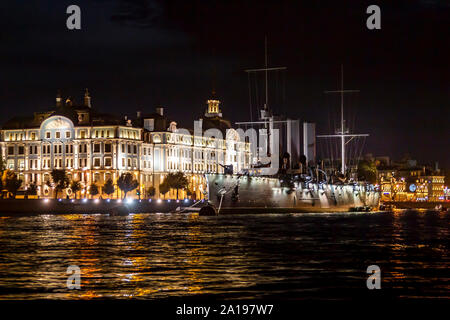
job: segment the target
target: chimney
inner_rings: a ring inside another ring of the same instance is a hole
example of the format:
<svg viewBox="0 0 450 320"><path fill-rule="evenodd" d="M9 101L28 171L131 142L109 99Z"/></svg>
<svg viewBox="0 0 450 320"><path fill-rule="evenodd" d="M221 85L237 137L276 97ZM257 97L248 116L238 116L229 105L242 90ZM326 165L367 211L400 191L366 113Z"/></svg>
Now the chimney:
<svg viewBox="0 0 450 320"><path fill-rule="evenodd" d="M138 119L141 118L141 111L137 111L137 117Z"/></svg>
<svg viewBox="0 0 450 320"><path fill-rule="evenodd" d="M157 107L156 109L156 113L162 116L163 116L164 108L162 107Z"/></svg>
<svg viewBox="0 0 450 320"><path fill-rule="evenodd" d="M89 94L87 87L85 90L84 101L84 105L87 107L91 108L91 98Z"/></svg>
<svg viewBox="0 0 450 320"><path fill-rule="evenodd" d="M56 101L56 107L61 107L62 105L61 95L60 90L57 90Z"/></svg>

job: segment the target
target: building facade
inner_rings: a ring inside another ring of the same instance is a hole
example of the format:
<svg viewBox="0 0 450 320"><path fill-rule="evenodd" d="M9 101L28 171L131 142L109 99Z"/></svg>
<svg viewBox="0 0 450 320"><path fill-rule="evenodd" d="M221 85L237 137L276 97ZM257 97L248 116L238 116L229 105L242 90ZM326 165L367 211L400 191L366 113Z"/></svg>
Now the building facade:
<svg viewBox="0 0 450 320"><path fill-rule="evenodd" d="M61 95L57 95L55 109L45 112L36 112L33 116L16 118L5 123L0 132L1 155L7 169L14 171L22 182L23 189L34 183L38 189L38 195L42 197L54 197L54 192L51 181L51 170L64 168L70 180L80 181L82 188L77 197L89 197L90 184L96 184L101 192L101 187L109 178L115 183L122 173L131 172L139 182L139 187L129 195L146 197L149 187L154 187L158 198L159 187L167 173L180 171L186 174L190 182L190 196L196 199L202 199L205 186L204 173L223 173L223 165L233 165L233 170L237 172L249 166L251 157L249 142L240 141L239 136L226 120L222 119L218 100L208 100L208 107L205 113L207 121L217 121L226 135L222 138L203 136L204 127L199 135L194 135L193 130L178 129L176 123L165 117L163 108L157 108L155 113L145 115L138 111L136 118L121 117L97 112L91 106L91 97L86 89L83 105L74 105L71 97L62 102ZM117 188L111 198L122 198L121 191ZM68 187L63 195L71 197L75 196ZM180 191L180 197L187 197L187 191ZM176 192L172 191L164 197L174 197Z"/></svg>
<svg viewBox="0 0 450 320"><path fill-rule="evenodd" d="M424 167L420 168L421 167L400 168L390 167L388 168L382 168L377 170L378 183L380 186L382 201L445 201L445 177L443 176L428 170Z"/></svg>

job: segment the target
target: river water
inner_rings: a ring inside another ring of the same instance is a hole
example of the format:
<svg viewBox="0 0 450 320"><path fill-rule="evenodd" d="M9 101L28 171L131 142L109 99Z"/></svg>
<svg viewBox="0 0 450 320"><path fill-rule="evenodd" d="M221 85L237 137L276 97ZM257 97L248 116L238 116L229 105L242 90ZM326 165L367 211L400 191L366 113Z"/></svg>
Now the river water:
<svg viewBox="0 0 450 320"><path fill-rule="evenodd" d="M0 216L0 299L163 299L175 297L219 297L223 299L247 299L252 298L289 300L304 299L350 299L363 296L375 291L383 293L385 297L398 299L413 298L435 298L446 299L450 297L449 213L423 212L402 213L359 213L231 215L215 217L200 217L196 214L132 214L128 216L90 215L47 215L12 217ZM381 270L381 290L368 290L366 284L368 265L378 265ZM81 290L69 290L66 286L68 265L80 266L81 274Z"/></svg>

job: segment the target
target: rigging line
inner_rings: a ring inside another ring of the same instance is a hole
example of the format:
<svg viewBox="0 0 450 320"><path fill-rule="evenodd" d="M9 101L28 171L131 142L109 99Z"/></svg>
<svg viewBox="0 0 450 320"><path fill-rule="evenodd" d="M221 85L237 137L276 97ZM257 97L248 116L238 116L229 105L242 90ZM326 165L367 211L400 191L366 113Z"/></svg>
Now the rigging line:
<svg viewBox="0 0 450 320"><path fill-rule="evenodd" d="M278 103L279 102L278 100L279 96L278 95L279 90L278 89L278 78L279 72L277 71L275 71L275 75L274 79L275 83L275 93L272 95L275 97L274 102L275 108L276 106L279 110L280 105L279 107ZM274 110L274 108L271 109Z"/></svg>
<svg viewBox="0 0 450 320"><path fill-rule="evenodd" d="M328 108L328 112L329 128L329 132L333 132L335 131L335 127L333 111L334 109L331 105L331 101L329 96L327 94L327 96L328 104L327 102ZM332 162L332 165L334 168L335 164L334 143L332 139L333 138L328 138L327 141L329 145L329 151Z"/></svg>
<svg viewBox="0 0 450 320"><path fill-rule="evenodd" d="M320 156L323 157L323 146L321 143L319 146Z"/></svg>
<svg viewBox="0 0 450 320"><path fill-rule="evenodd" d="M279 106L282 111L282 114L286 114L286 111L282 102L282 74L280 70L278 73L277 79L279 88L278 89L278 94L277 92Z"/></svg>
<svg viewBox="0 0 450 320"><path fill-rule="evenodd" d="M356 102L355 103L356 98L354 97L350 97L351 99L350 109L349 109L351 113L350 118L349 117L350 121L351 130L354 131L355 129L355 123L357 107Z"/></svg>
<svg viewBox="0 0 450 320"><path fill-rule="evenodd" d="M363 144L365 137L359 137L361 138L360 141L360 146L359 151L357 156L358 164L361 159L362 152L363 148Z"/></svg>
<svg viewBox="0 0 450 320"><path fill-rule="evenodd" d="M357 165L359 161L359 155L358 157L360 150L360 142L361 140L359 136L356 140L355 146L356 144L354 159L355 166L357 169Z"/></svg>
<svg viewBox="0 0 450 320"><path fill-rule="evenodd" d="M354 164L355 157L356 153L356 143L351 143L350 146L351 150L350 151L350 159L349 157L350 166L353 166Z"/></svg>
<svg viewBox="0 0 450 320"><path fill-rule="evenodd" d="M363 141L362 139L358 139L359 142L358 151L356 155L357 164L358 163L359 163L361 151L362 149L362 141Z"/></svg>
<svg viewBox="0 0 450 320"><path fill-rule="evenodd" d="M360 150L359 145L360 145L359 140L360 142L359 136L355 143L356 145L356 149L354 157L354 165L357 170L358 166L359 160L358 161L359 155L359 148Z"/></svg>
<svg viewBox="0 0 450 320"><path fill-rule="evenodd" d="M351 157L350 160L352 166L354 164L354 160L356 155L357 147L356 143L351 142L353 143L350 144L351 148L351 154L350 152ZM355 140L354 142L356 142Z"/></svg>
<svg viewBox="0 0 450 320"><path fill-rule="evenodd" d="M361 147L361 140L360 138L362 137L358 137L356 141L357 141L357 146L355 154L355 165L356 169L359 161L359 154L361 149L360 145Z"/></svg>
<svg viewBox="0 0 450 320"><path fill-rule="evenodd" d="M344 145L345 150L346 154L345 161L346 159L346 166L348 165L350 166L351 164L351 155L352 149L351 151L351 146L346 146ZM346 169L349 169L350 167L346 167Z"/></svg>
<svg viewBox="0 0 450 320"><path fill-rule="evenodd" d="M360 149L359 147L360 141L359 137L358 137L355 142L355 147L354 164L355 168L357 168L359 160L358 161L359 155L358 157L359 153L359 149Z"/></svg>
<svg viewBox="0 0 450 320"><path fill-rule="evenodd" d="M340 122L338 119L340 118L338 110L340 108L336 108L337 101L330 96L329 99L332 99L335 106L331 109L333 113L334 131L335 132L339 131L340 126ZM339 163L340 155L340 150L338 142L335 138L332 142L333 152L334 152L336 167Z"/></svg>
<svg viewBox="0 0 450 320"><path fill-rule="evenodd" d="M356 121L356 117L357 107L358 107L356 101L357 97L356 93L352 98L351 96L352 101L351 102L351 110L350 108L351 114L350 121L351 129L352 131L356 130L356 126L355 125Z"/></svg>
<svg viewBox="0 0 450 320"><path fill-rule="evenodd" d="M284 108L287 108L286 103L286 84L287 82L286 77L286 73L284 70L282 74L283 76L283 95L282 100L283 98L283 104Z"/></svg>
<svg viewBox="0 0 450 320"><path fill-rule="evenodd" d="M362 149L362 145L363 139L366 137L359 137L358 141L359 141L358 151L357 156L357 166L361 158Z"/></svg>
<svg viewBox="0 0 450 320"><path fill-rule="evenodd" d="M327 156L331 161L331 165L334 166L334 164L332 152L330 140L330 138L326 138L325 144L326 142L327 152L328 152ZM326 102L328 106L328 127L330 133L331 131L331 111L328 103ZM326 97L325 100L328 100Z"/></svg>
<svg viewBox="0 0 450 320"><path fill-rule="evenodd" d="M351 155L352 149L351 151L351 146L346 146L344 145L345 150L346 154L345 161L346 159L346 166L349 165L350 167L351 163ZM347 169L350 168L349 166Z"/></svg>
<svg viewBox="0 0 450 320"><path fill-rule="evenodd" d="M281 73L279 72L277 72L277 91L278 103L282 111L282 114L285 114L284 106L282 104L281 90L282 86L281 81Z"/></svg>
<svg viewBox="0 0 450 320"><path fill-rule="evenodd" d="M362 155L366 140L366 137L361 137L363 138L362 141L363 141L359 157L359 161L362 157Z"/></svg>
<svg viewBox="0 0 450 320"><path fill-rule="evenodd" d="M279 101L278 101L280 108L281 111L282 109L282 114L286 114L286 111L282 102L282 74L279 70L278 75L278 93L278 97Z"/></svg>
<svg viewBox="0 0 450 320"><path fill-rule="evenodd" d="M249 102L250 114L250 118L251 122L253 122L253 118L252 116L253 110L252 103L251 86L251 80L250 73L247 73L248 77L248 81L249 95Z"/></svg>
<svg viewBox="0 0 450 320"><path fill-rule="evenodd" d="M361 161L363 153L365 143L366 139L366 137L361 137L361 140L358 158L358 162Z"/></svg>
<svg viewBox="0 0 450 320"><path fill-rule="evenodd" d="M255 72L255 78L254 76L255 82L255 97L256 109L257 111L259 107L260 108L259 102L259 98L258 83L257 75ZM259 114L257 114L257 117L259 117Z"/></svg>
<svg viewBox="0 0 450 320"><path fill-rule="evenodd" d="M355 95L356 102L356 106L357 108L355 112L355 121L354 119L355 125L355 129L356 127L356 119L359 114L360 100L360 95L359 93Z"/></svg>

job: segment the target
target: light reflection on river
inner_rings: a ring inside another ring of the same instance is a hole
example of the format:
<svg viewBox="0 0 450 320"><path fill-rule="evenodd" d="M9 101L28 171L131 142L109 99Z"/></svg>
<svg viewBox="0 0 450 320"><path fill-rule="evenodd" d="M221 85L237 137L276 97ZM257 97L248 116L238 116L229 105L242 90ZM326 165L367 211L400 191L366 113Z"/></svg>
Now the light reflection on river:
<svg viewBox="0 0 450 320"><path fill-rule="evenodd" d="M57 299L130 298L154 299L178 296L213 296L220 293L221 298L264 298L293 299L310 298L345 299L366 292L366 267L374 263L381 267L383 290L396 297L448 297L450 287L449 260L449 213L424 213L412 212L391 214L383 213L291 214L233 215L214 217L200 217L196 214L135 214L119 217L104 215L48 215L17 217L0 217L0 299ZM82 272L81 290L67 290L66 285L68 265L78 265Z"/></svg>

